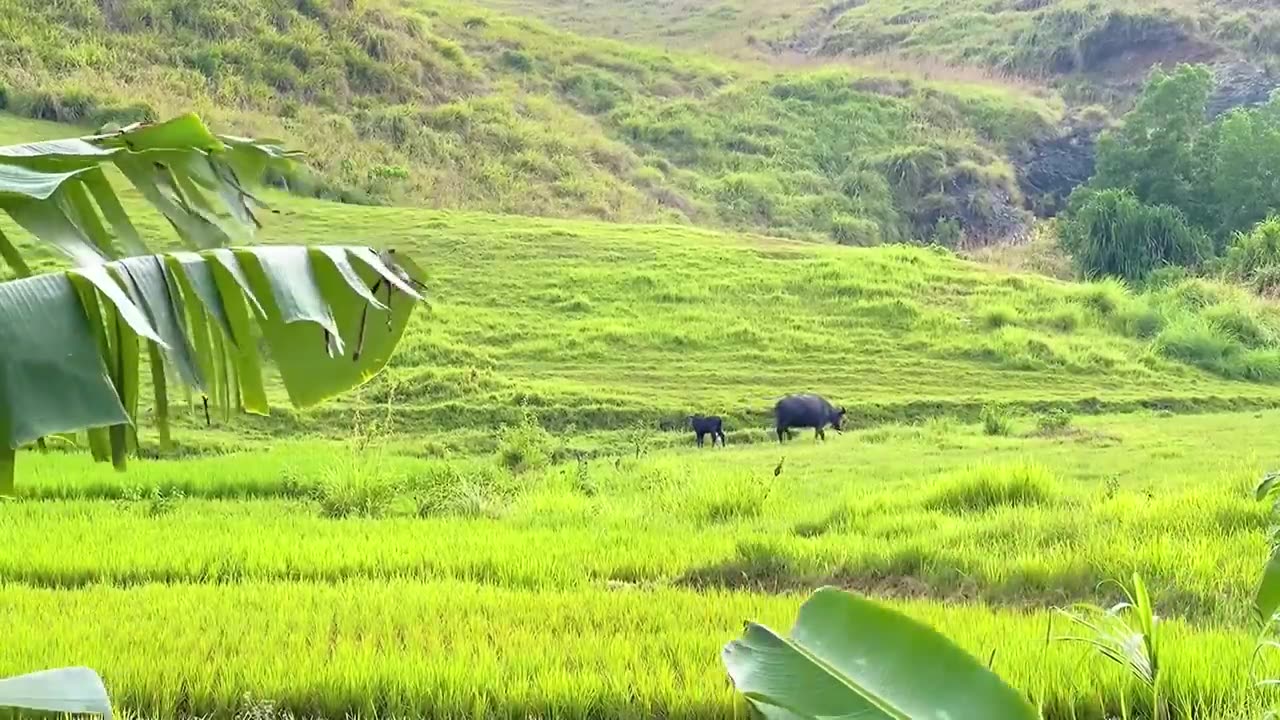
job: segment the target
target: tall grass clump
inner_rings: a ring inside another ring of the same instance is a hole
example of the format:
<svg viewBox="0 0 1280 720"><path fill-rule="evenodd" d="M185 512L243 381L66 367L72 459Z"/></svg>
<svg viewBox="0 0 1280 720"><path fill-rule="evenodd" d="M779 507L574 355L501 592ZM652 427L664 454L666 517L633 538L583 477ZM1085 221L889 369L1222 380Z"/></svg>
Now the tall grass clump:
<svg viewBox="0 0 1280 720"><path fill-rule="evenodd" d="M1083 285L1079 293L1080 301L1099 315L1105 317L1110 317L1126 305L1130 298L1130 292L1124 282L1116 278L1104 278Z"/></svg>
<svg viewBox="0 0 1280 720"><path fill-rule="evenodd" d="M1063 305L1050 312L1042 318L1042 322L1050 328L1065 333L1072 333L1085 324L1084 316L1080 308L1070 305Z"/></svg>
<svg viewBox="0 0 1280 720"><path fill-rule="evenodd" d="M690 512L699 520L711 523L725 523L749 520L761 516L774 485L768 480L749 472L739 472L727 475L717 474L706 477L696 484L689 497Z"/></svg>
<svg viewBox="0 0 1280 720"><path fill-rule="evenodd" d="M386 514L401 491L400 483L378 471L380 467L358 456L336 458L334 467L326 472L316 489L315 496L323 516L337 519L351 517L377 518Z"/></svg>
<svg viewBox="0 0 1280 720"><path fill-rule="evenodd" d="M1253 228L1250 232L1237 234L1231 241L1219 263L1219 268L1226 277L1250 286L1255 292L1270 295L1280 284L1280 216L1274 215Z"/></svg>
<svg viewBox="0 0 1280 720"><path fill-rule="evenodd" d="M987 405L982 408L980 418L984 434L991 436L1009 436L1012 431L1012 417L1009 411L1005 408L993 405Z"/></svg>
<svg viewBox="0 0 1280 720"><path fill-rule="evenodd" d="M989 329L996 329L1017 324L1019 318L1018 311L1014 308L1005 304L997 304L983 308L980 315L980 319L983 326Z"/></svg>
<svg viewBox="0 0 1280 720"><path fill-rule="evenodd" d="M444 461L431 465L423 475L415 479L413 492L418 516L423 517L453 516L476 518L500 518L515 490L511 477L489 461L475 461Z"/></svg>
<svg viewBox="0 0 1280 720"><path fill-rule="evenodd" d="M1074 202L1076 206L1063 226L1062 244L1074 258L1081 274L1087 277L1115 277L1130 281L1141 281L1157 268L1169 265L1195 266L1211 254L1210 243L1204 233L1191 227L1178 209L1161 205L1145 205L1126 190L1088 191Z"/></svg>
<svg viewBox="0 0 1280 720"><path fill-rule="evenodd" d="M1038 506L1052 503L1058 494L1056 477L1044 467L1023 462L1007 464L985 464L947 475L936 482L924 501L925 509L956 514L979 513L1003 507Z"/></svg>

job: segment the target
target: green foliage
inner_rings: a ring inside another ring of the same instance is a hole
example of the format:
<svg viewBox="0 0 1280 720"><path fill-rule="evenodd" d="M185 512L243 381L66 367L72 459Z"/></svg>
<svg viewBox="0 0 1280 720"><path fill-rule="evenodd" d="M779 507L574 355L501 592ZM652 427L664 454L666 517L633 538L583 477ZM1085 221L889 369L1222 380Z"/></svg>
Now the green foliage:
<svg viewBox="0 0 1280 720"><path fill-rule="evenodd" d="M1134 573L1131 587L1119 586L1127 600L1107 608L1085 603L1061 612L1087 634L1061 637L1056 639L1083 643L1094 648L1100 655L1126 669L1150 690L1150 711L1153 718L1167 717L1169 713L1163 683L1162 640L1163 630L1144 582L1138 574Z"/></svg>
<svg viewBox="0 0 1280 720"><path fill-rule="evenodd" d="M1199 231L1189 227L1180 211L1168 205L1145 205L1126 190L1087 191L1073 201L1075 207L1068 222L1063 227L1063 245L1072 255L1081 273L1088 277L1112 276L1131 281L1141 281L1158 268L1168 265L1195 266L1210 252L1206 238Z"/></svg>
<svg viewBox="0 0 1280 720"><path fill-rule="evenodd" d="M1104 134L1098 141L1096 175L1090 182L1094 187L1126 189L1144 203L1152 205L1165 205L1182 210L1193 223L1204 227L1209 223L1208 210L1200 210L1204 198L1205 161L1198 154L1197 144L1206 126L1205 110L1213 85L1213 76L1206 67L1182 65L1170 74L1158 71L1152 76L1134 109L1124 116L1121 126Z"/></svg>
<svg viewBox="0 0 1280 720"><path fill-rule="evenodd" d="M1280 206L1280 181L1271 170L1280 162L1280 100L1258 108L1235 110L1211 122L1205 117L1205 107L1214 85L1211 73L1204 67L1180 66L1172 75L1156 71L1133 110L1124 116L1121 126L1103 134L1097 145L1097 172L1086 190L1073 200L1067 231L1076 247L1107 243L1099 237L1084 244L1083 236L1119 236L1114 228L1121 220L1106 218L1099 226L1097 218L1089 216L1091 203L1097 203L1098 190L1117 190L1129 193L1142 205L1176 209L1182 218L1165 220L1170 229L1184 223L1215 238L1215 250L1220 250L1228 239L1253 227ZM1187 259L1173 259L1173 264L1190 265ZM1139 262L1134 268L1140 270L1146 265Z"/></svg>
<svg viewBox="0 0 1280 720"><path fill-rule="evenodd" d="M1212 187L1199 189L1210 191L1215 199L1217 228L1222 237L1246 231L1280 208L1280 179L1273 170L1280 165L1280 100L1273 100L1270 104L1256 109L1238 109L1221 118L1211 130L1213 134L1213 146L1200 152L1213 152L1211 176Z"/></svg>

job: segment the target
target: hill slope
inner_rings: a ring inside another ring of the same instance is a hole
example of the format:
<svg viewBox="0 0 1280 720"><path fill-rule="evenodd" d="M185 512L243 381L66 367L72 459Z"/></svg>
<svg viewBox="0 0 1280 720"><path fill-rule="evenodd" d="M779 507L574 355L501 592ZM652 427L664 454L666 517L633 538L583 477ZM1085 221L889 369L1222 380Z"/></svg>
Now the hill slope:
<svg viewBox="0 0 1280 720"><path fill-rule="evenodd" d="M304 416L278 415L289 431L350 432L352 409L371 411L390 403L398 426L420 432L491 428L520 420L525 406L551 429L618 430L639 422L654 427L700 411L726 414L737 428L763 428L773 400L785 392L812 390L828 394L852 409L856 425L945 414L973 417L989 402L1023 407L1068 406L1087 411L1149 407L1193 409L1267 405L1280 401L1280 386L1240 380L1280 381L1280 311L1231 290L1191 280L1139 297L1114 284L1074 284L989 270L944 251L900 246L861 249L673 226L644 226L334 204L276 193L263 239L269 242L349 241L400 248L414 255L429 273L433 311L416 317L390 371L356 396ZM57 136L65 126L0 117L0 141ZM130 191L126 194L150 237L168 237L167 226ZM6 220L3 230L13 238L24 235Z"/></svg>
<svg viewBox="0 0 1280 720"><path fill-rule="evenodd" d="M37 0L1 0L0 13L0 104L21 115L89 125L169 114L193 108L224 129L277 137L310 151L316 174L310 189L324 198L620 221L675 221L832 238L862 244L902 237L930 237L956 244L962 228L976 242L1017 232L1026 218L1007 154L1044 130L1057 118L1054 102L998 88L916 82L844 71L780 72L582 38L452 1L376 2L249 0L42 3Z"/></svg>

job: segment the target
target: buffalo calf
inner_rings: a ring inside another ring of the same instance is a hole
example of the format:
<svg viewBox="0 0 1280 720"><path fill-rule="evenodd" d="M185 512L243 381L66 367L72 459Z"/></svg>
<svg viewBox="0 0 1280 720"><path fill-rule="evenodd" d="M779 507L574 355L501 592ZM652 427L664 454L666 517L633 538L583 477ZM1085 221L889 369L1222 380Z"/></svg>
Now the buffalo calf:
<svg viewBox="0 0 1280 720"><path fill-rule="evenodd" d="M696 437L697 447L704 447L704 437L709 434L714 448L717 438L718 438L722 447L725 445L725 436L723 432L723 423L720 416L690 416L689 420Z"/></svg>

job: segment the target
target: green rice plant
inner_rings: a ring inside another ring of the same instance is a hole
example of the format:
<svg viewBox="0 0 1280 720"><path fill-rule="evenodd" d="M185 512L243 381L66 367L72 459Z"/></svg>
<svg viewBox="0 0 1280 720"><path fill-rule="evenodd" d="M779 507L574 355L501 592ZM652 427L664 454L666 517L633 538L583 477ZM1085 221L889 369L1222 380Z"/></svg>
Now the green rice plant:
<svg viewBox="0 0 1280 720"><path fill-rule="evenodd" d="M749 472L741 472L728 475L716 475L701 480L691 496L695 514L706 522L713 523L739 522L756 518L762 514L774 489L774 484L767 476Z"/></svg>
<svg viewBox="0 0 1280 720"><path fill-rule="evenodd" d="M943 477L934 482L924 502L925 509L961 514L986 512L995 508L1044 505L1054 502L1058 493L1056 477L1042 466L1023 463L1001 465L985 464Z"/></svg>

